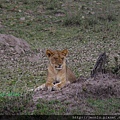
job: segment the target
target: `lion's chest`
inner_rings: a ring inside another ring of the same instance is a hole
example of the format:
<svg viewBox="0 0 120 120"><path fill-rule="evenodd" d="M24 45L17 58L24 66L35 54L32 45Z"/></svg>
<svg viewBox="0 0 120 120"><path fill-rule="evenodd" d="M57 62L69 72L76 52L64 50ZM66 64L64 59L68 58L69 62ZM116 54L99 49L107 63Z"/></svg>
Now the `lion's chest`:
<svg viewBox="0 0 120 120"><path fill-rule="evenodd" d="M65 73L61 73L63 74L56 74L54 77L54 82L60 82L61 80L66 78L65 75L66 77Z"/></svg>
<svg viewBox="0 0 120 120"><path fill-rule="evenodd" d="M55 74L54 81L60 82L62 78L58 73L56 76Z"/></svg>

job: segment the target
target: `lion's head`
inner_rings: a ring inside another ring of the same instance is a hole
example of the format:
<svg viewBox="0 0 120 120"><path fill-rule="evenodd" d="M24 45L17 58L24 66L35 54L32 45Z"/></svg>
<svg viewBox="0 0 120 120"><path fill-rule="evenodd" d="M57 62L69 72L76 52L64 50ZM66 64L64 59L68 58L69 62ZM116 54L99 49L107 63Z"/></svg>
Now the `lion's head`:
<svg viewBox="0 0 120 120"><path fill-rule="evenodd" d="M59 50L54 50L56 51L50 50L46 50L46 55L48 56L51 66L55 68L56 70L60 70L64 67L66 63L64 62L67 60L65 60L68 53L68 50L66 49L61 51Z"/></svg>

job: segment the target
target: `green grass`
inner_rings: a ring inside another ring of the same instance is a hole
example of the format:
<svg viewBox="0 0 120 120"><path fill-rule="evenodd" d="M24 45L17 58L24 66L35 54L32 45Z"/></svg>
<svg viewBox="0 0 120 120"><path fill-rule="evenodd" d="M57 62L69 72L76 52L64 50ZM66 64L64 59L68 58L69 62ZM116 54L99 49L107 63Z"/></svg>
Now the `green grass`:
<svg viewBox="0 0 120 120"><path fill-rule="evenodd" d="M80 0L59 0L61 1L53 0L22 0L12 1L0 0L0 25L4 26L0 29L0 33L5 34L10 34L15 36L26 40L31 46L32 50L41 49L45 51L47 48L54 49L62 49L67 48L69 51L68 62L68 66L73 70L77 77L81 75L85 76L89 76L94 64L97 56L105 50L109 56L109 60L110 66L114 66L114 57L119 56L118 54L120 50L120 40L119 36L120 30L120 8L119 10L120 5L118 0L98 0L94 1ZM47 58L40 58L40 61L37 63L32 63L20 59L18 62L6 61L0 60L1 69L0 70L0 87L1 85L0 92L4 92L7 93L11 91L14 92L24 93L28 90L38 86L44 82L46 78L46 62L44 62ZM94 110L94 114L104 114L104 112L109 114L114 113L113 109L118 110L118 106L113 105L117 102L113 100L111 107L106 107L107 112L103 110L106 102L107 101L89 101ZM64 107L60 105L61 106L60 110L57 108L49 109L55 105L46 106L49 104L43 101L42 100L42 104L37 104L37 109L33 114L64 114ZM16 114L27 114L22 112L18 112L15 107ZM73 114L79 114L78 110L73 110ZM2 96L1 100L5 99ZM80 114L84 113L81 110ZM7 102L3 105L6 106Z"/></svg>
<svg viewBox="0 0 120 120"><path fill-rule="evenodd" d="M36 115L45 115L43 114L52 115L61 115L65 113L66 112L66 108L64 102L63 104L60 102L55 100L49 101L39 100L36 106L36 109L33 114Z"/></svg>
<svg viewBox="0 0 120 120"><path fill-rule="evenodd" d="M27 93L23 95L22 94L19 96L9 96L1 97L0 95L0 101L1 105L0 110L0 115L20 115L18 114L24 115L26 112L26 115L28 115L32 113L32 111L34 108L32 107L34 104L32 100L31 93Z"/></svg>
<svg viewBox="0 0 120 120"><path fill-rule="evenodd" d="M118 114L119 114L120 103L119 99L111 98L110 99L104 100L99 100L101 99L96 100L92 99L88 99L88 102L91 107L95 109L94 114L97 115L111 115L111 113L115 113L114 112Z"/></svg>

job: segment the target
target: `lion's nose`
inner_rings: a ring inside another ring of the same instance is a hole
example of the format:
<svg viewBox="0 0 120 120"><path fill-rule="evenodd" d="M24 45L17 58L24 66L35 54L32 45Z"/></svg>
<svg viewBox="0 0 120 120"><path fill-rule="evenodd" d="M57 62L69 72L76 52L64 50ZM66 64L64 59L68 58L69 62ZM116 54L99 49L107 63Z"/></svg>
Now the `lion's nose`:
<svg viewBox="0 0 120 120"><path fill-rule="evenodd" d="M62 66L63 65L59 64L58 67L61 68Z"/></svg>

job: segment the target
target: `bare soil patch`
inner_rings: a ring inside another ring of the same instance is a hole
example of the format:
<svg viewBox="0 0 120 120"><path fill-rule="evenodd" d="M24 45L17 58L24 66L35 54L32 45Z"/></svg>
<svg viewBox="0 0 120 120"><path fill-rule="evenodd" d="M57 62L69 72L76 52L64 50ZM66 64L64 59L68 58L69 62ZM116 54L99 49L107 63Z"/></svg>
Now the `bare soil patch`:
<svg viewBox="0 0 120 120"><path fill-rule="evenodd" d="M107 73L108 74L99 74L95 79L91 78L87 78L81 77L76 82L65 87L62 90L58 91L52 91L50 92L46 90L40 91L35 92L33 96L33 100L36 102L39 98L46 100L57 100L69 102L73 105L77 103L77 101L79 101L88 98L100 98L102 99L110 97L115 97L120 98L120 79L118 78L117 78L111 74Z"/></svg>

